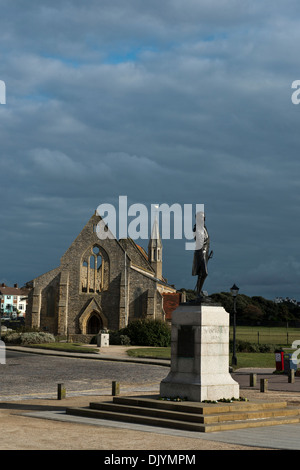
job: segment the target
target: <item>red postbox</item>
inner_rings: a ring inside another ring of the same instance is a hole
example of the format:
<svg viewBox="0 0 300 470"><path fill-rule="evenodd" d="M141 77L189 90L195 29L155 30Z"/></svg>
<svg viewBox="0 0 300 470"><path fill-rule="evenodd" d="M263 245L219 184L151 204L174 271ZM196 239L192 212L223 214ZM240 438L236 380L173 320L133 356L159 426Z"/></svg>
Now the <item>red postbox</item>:
<svg viewBox="0 0 300 470"><path fill-rule="evenodd" d="M284 369L284 352L280 350L276 350L275 353L276 371L283 371Z"/></svg>

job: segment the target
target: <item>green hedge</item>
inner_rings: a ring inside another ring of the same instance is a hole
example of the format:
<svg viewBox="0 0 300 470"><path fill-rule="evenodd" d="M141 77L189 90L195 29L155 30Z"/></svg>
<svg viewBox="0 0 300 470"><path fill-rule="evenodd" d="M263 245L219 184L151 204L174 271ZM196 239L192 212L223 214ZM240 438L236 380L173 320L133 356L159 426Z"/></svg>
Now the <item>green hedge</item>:
<svg viewBox="0 0 300 470"><path fill-rule="evenodd" d="M163 321L159 320L138 319L138 320L133 321L125 328L119 331L119 335L127 336L130 340L130 344L134 345L145 346L166 347L170 346L171 342L171 331L169 325Z"/></svg>
<svg viewBox="0 0 300 470"><path fill-rule="evenodd" d="M109 344L112 345L129 345L131 344L130 339L127 335L121 334L120 331L115 331L109 330Z"/></svg>
<svg viewBox="0 0 300 470"><path fill-rule="evenodd" d="M270 344L263 344L253 343L241 340L236 340L236 352L250 352L271 353L276 351L279 347L278 345ZM233 347L233 342L234 341L230 340L230 350L232 353Z"/></svg>

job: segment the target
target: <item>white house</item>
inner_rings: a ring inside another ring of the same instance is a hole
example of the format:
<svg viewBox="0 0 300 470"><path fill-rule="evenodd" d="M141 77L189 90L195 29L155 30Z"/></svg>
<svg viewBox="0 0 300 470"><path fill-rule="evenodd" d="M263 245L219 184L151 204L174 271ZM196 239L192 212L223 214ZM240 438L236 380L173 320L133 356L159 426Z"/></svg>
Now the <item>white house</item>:
<svg viewBox="0 0 300 470"><path fill-rule="evenodd" d="M3 282L0 286L0 308L1 316L20 317L24 317L26 312L27 305L28 299L28 290L24 288L19 288L18 284L14 284L14 287L8 287Z"/></svg>

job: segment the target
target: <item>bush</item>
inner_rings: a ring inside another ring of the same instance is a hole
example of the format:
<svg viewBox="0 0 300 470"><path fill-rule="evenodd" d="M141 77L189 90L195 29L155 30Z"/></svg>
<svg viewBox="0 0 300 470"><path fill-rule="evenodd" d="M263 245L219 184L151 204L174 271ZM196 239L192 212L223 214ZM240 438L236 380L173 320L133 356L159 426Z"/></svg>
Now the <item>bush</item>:
<svg viewBox="0 0 300 470"><path fill-rule="evenodd" d="M278 349L278 345L269 344L265 344L251 343L246 341L240 340L236 340L236 352L251 352L266 353L275 352L276 349ZM233 347L233 342L234 341L230 340L230 350L232 353Z"/></svg>
<svg viewBox="0 0 300 470"><path fill-rule="evenodd" d="M120 331L120 335L125 335L129 337L131 344L145 346L165 347L170 346L171 340L171 331L169 325L162 321L158 320L139 319L131 322L128 326Z"/></svg>
<svg viewBox="0 0 300 470"><path fill-rule="evenodd" d="M130 338L127 335L123 334L122 335L122 330L118 331L109 331L109 344L112 345L125 345L127 346L131 344Z"/></svg>
<svg viewBox="0 0 300 470"><path fill-rule="evenodd" d="M30 344L34 344L51 343L55 342L55 338L52 334L44 332L29 332L25 333L9 332L3 335L4 343L13 344L26 345Z"/></svg>
<svg viewBox="0 0 300 470"><path fill-rule="evenodd" d="M120 335L120 343L121 345L125 345L127 346L131 344L130 338L126 335Z"/></svg>
<svg viewBox="0 0 300 470"><path fill-rule="evenodd" d="M34 344L51 343L55 342L55 338L52 334L44 332L38 332L40 333L34 332L29 332L27 333L22 333L21 336L21 344L23 345L30 344Z"/></svg>
<svg viewBox="0 0 300 470"><path fill-rule="evenodd" d="M121 343L120 335L118 331L111 331L110 329L109 334L109 344L112 345L120 345Z"/></svg>
<svg viewBox="0 0 300 470"><path fill-rule="evenodd" d="M12 332L11 333L10 331L6 333L1 335L5 343L12 344L21 344L21 338L20 333Z"/></svg>

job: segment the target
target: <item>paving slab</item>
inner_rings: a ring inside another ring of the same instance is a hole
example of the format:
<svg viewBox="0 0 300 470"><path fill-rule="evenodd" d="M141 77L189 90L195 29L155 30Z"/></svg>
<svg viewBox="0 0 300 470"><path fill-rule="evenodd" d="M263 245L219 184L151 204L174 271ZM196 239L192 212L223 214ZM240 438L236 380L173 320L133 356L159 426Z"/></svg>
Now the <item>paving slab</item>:
<svg viewBox="0 0 300 470"><path fill-rule="evenodd" d="M73 445L76 445L76 432L80 435L83 426L91 426L100 430L102 436L105 427L106 437L117 432L122 434L123 442L126 446L130 445L129 436L127 441L127 431L136 437L135 448L148 448L147 443L141 444L146 432L149 437L149 449L176 448L177 442L183 443L179 448L192 449L267 449L300 450L300 424L289 424L259 428L244 429L211 433L207 435L202 433L161 428L129 423L122 423L90 418L84 418L66 415L63 402L56 406L56 401L52 399L45 400L37 399L20 402L21 397L18 397L18 405L25 407L20 411L16 411L13 400L9 401L11 397L7 397L3 406L7 407L8 419L5 430L9 431L8 425L12 427L16 440L2 443L2 449L16 449L31 448L36 449L49 448L52 442L41 444L35 435L35 442L30 443L26 442L31 438L26 435L22 441L22 429L32 429L33 418L40 418L35 421L50 423L46 425L35 426L48 429L47 439L51 439L51 423L74 426L76 430ZM275 367L270 369L239 369L233 373L234 379L238 381L240 385L241 394L251 400L254 396L257 400L287 400L289 404L300 405L300 377L295 377L295 383L289 383L287 376L273 374ZM76 357L109 360L129 362L157 363L155 359L139 360L128 358L126 351L127 347L106 349L104 354L94 355L76 355ZM86 396L74 397L68 397L68 406L72 406L74 401L80 400L85 406L89 406L90 398ZM265 394L259 392L259 378L268 378L268 390ZM258 375L257 386L253 388L249 384L249 377L252 372ZM115 444L107 439L101 443L111 449L117 448ZM21 419L22 427L14 425L14 419ZM162 360L160 364L169 367L169 361ZM65 448L63 442L55 440L55 444ZM136 388L131 390L132 394L142 392ZM46 352L42 354L57 355L59 352ZM51 409L46 409L45 403L51 403ZM97 448L97 443L90 443L91 448ZM26 420L30 420L30 426L26 426ZM163 442L158 436L165 436ZM41 352L32 350L36 355ZM34 403L33 408L30 408L30 403ZM29 352L28 348L24 348L25 352ZM60 355L69 355L67 352ZM23 348L17 348L20 352Z"/></svg>
<svg viewBox="0 0 300 470"><path fill-rule="evenodd" d="M89 418L66 415L64 411L48 411L44 412L32 412L24 414L24 416L43 419L53 420L62 422L100 427L108 427L118 429L124 429L146 433L150 433L169 436L226 443L241 446L246 446L265 449L300 450L300 424L272 426L262 428L244 429L233 431L226 431L207 434L189 431L184 431L137 424L111 421Z"/></svg>

